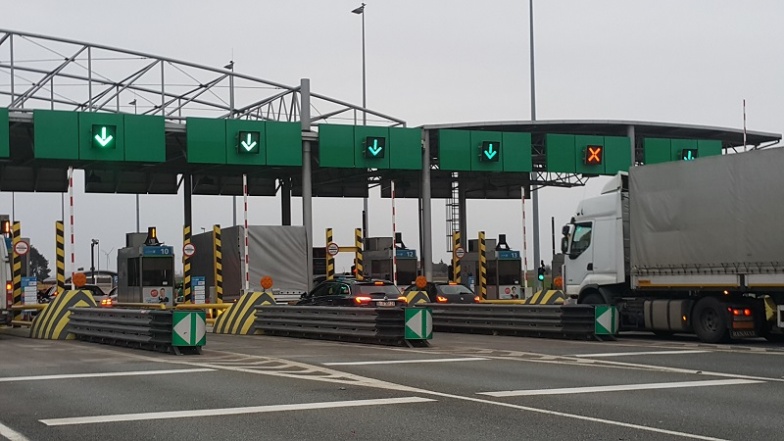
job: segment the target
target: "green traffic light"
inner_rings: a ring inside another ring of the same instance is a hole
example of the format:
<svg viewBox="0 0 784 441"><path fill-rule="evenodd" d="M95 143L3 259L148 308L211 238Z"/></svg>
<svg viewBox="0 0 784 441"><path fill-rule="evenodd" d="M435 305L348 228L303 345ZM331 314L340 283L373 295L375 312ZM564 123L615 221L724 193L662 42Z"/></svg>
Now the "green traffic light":
<svg viewBox="0 0 784 441"><path fill-rule="evenodd" d="M544 281L545 277L545 275L543 274L539 274L538 276L538 280L540 281Z"/></svg>

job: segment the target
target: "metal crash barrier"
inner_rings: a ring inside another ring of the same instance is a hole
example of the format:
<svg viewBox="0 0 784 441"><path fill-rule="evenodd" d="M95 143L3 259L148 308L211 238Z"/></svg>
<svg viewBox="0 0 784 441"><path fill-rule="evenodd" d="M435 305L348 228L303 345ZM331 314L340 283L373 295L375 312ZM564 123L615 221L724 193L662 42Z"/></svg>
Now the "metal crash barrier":
<svg viewBox="0 0 784 441"><path fill-rule="evenodd" d="M432 309L434 331L486 334L494 334L583 339L597 339L595 311L593 305L545 306L522 305L470 304L431 304L420 304Z"/></svg>
<svg viewBox="0 0 784 441"><path fill-rule="evenodd" d="M184 311L110 308L70 308L71 315L68 332L76 336L79 340L179 354L184 353L201 353L201 348L206 342L206 325L203 311Z"/></svg>
<svg viewBox="0 0 784 441"><path fill-rule="evenodd" d="M286 306L279 305L275 306L256 306L256 332L267 335L299 337L391 345L428 346L427 340L432 332L432 321L429 325L429 329L416 329L414 335L407 328L416 327L408 316L415 316L420 310L413 308L370 308L348 307ZM426 322L417 318L416 325Z"/></svg>

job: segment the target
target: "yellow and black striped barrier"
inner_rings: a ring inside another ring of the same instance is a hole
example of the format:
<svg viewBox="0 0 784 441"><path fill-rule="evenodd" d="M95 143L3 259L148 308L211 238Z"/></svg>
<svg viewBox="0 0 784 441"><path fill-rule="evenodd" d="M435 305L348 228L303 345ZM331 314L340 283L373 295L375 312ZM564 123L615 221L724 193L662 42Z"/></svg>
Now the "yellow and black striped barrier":
<svg viewBox="0 0 784 441"><path fill-rule="evenodd" d="M425 291L411 291L406 295L407 303L410 306L415 305L421 303L430 303L429 297Z"/></svg>
<svg viewBox="0 0 784 441"><path fill-rule="evenodd" d="M276 303L272 294L268 292L251 292L242 295L239 300L217 317L214 325L213 332L217 334L224 334L245 335L252 334L256 331L254 325L256 318L256 306L267 305L275 305Z"/></svg>
<svg viewBox="0 0 784 441"><path fill-rule="evenodd" d="M64 225L64 221L56 221L56 277L57 291L58 295L63 293L65 290L65 248Z"/></svg>
<svg viewBox="0 0 784 441"><path fill-rule="evenodd" d="M326 280L334 280L335 268L334 258L329 252L329 247L333 240L333 232L332 228L327 228L326 231L325 259L326 271Z"/></svg>
<svg viewBox="0 0 784 441"><path fill-rule="evenodd" d="M486 249L485 232L480 230L478 239L479 245L479 283L480 299L487 299L487 266Z"/></svg>
<svg viewBox="0 0 784 441"><path fill-rule="evenodd" d="M222 254L221 231L220 225L213 225L213 247L215 262L214 272L217 303L223 303L223 282L222 259Z"/></svg>
<svg viewBox="0 0 784 441"><path fill-rule="evenodd" d="M563 304L566 297L562 290L540 290L531 297L527 299L525 304L532 305L554 305Z"/></svg>
<svg viewBox="0 0 784 441"><path fill-rule="evenodd" d="M12 229L12 241L13 245L12 256L12 267L13 289L13 306L22 305L22 288L21 284L22 270L22 256L16 253L17 245L21 240L21 225L19 221L13 222ZM18 310L14 316L13 320L22 320L22 313Z"/></svg>
<svg viewBox="0 0 784 441"><path fill-rule="evenodd" d="M38 339L61 340L74 338L67 331L70 314L69 308L76 307L98 307L89 291L77 290L68 290L56 296L54 300L37 316L33 322L31 329L30 337Z"/></svg>
<svg viewBox="0 0 784 441"><path fill-rule="evenodd" d="M183 252L183 301L186 303L192 303L191 271L191 257L186 255ZM183 247L191 243L191 238L192 234L190 224L183 227Z"/></svg>
<svg viewBox="0 0 784 441"><path fill-rule="evenodd" d="M356 280L360 281L364 280L363 249L362 228L355 228L355 258Z"/></svg>
<svg viewBox="0 0 784 441"><path fill-rule="evenodd" d="M453 253L452 257L453 269L453 282L460 284L461 282L461 259L457 255L457 251L462 248L461 240L461 236L459 231L455 231L453 234Z"/></svg>

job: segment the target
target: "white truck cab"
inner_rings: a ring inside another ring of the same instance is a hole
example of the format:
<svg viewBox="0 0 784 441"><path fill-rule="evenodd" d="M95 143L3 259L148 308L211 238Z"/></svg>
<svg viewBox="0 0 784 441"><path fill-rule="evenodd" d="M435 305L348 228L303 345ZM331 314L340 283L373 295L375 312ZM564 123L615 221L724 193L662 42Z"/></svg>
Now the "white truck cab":
<svg viewBox="0 0 784 441"><path fill-rule="evenodd" d="M584 200L578 206L577 211L571 222L563 228L562 251L565 255L564 273L566 295L584 301L586 296L594 295L602 286L625 284L628 265L628 243L624 244L624 228L628 229L628 194L625 190L628 185L628 174L622 173L613 177L602 190L601 195ZM600 299L592 298L598 304Z"/></svg>

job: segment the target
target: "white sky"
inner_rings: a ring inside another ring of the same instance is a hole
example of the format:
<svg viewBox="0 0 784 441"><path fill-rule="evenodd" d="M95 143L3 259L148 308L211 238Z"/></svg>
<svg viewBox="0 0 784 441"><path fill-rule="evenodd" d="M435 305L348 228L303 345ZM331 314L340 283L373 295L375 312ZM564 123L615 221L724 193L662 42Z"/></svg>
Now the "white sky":
<svg viewBox="0 0 784 441"><path fill-rule="evenodd" d="M784 63L782 59L784 3L779 0L648 0L535 0L536 90L538 119L638 120L742 128L742 99L746 99L749 130L784 133L781 102L784 97ZM220 68L233 58L237 72L295 86L306 76L314 92L357 104L361 103L361 17L350 13L361 2L345 0L233 1L112 1L1 0L0 28L67 38L158 55ZM366 0L367 107L406 120L409 125L479 121L526 120L530 118L528 10L527 1ZM90 267L90 238L100 239L101 266L116 267L116 249L124 246L125 233L135 230L134 195L85 195L79 172L75 199L77 266ZM54 221L62 215L60 194L16 194L13 209L23 233L54 264ZM490 239L505 232L513 249L523 248L520 201L468 201L468 236L483 228ZM321 199L314 202L314 244L320 245L325 227L333 226L338 243L352 243L353 228L361 225L362 200ZM540 198L542 258L550 261L550 217L556 217L556 230L567 221L580 198L598 193L602 180L594 179L584 188L542 190ZM182 196L142 195L141 226L157 225L160 239L181 250ZM193 226L196 233L215 224L232 224L232 197L195 197L193 207ZM416 200L398 201L398 226L409 248L418 246ZM390 203L375 194L370 201L370 236L391 235ZM433 259L447 261L444 200L433 201ZM249 217L250 224L279 224L279 199L253 197ZM11 213L11 194L0 194L0 212ZM292 201L294 224L301 224L301 202L297 197ZM529 265L532 254L531 206L527 204ZM349 256L338 261L339 272L351 265ZM0 106L8 106L8 97L0 96Z"/></svg>

